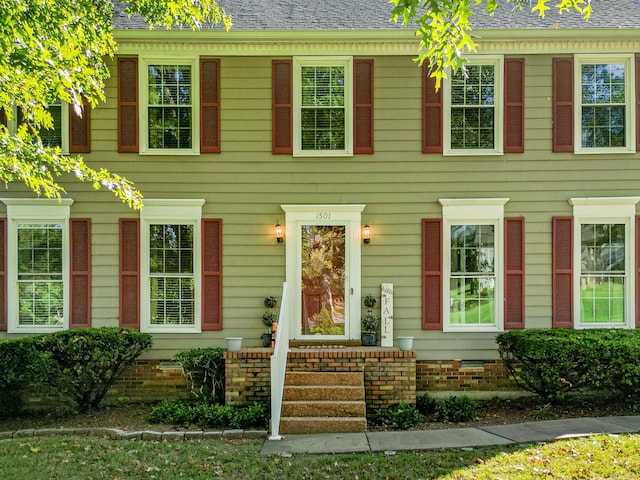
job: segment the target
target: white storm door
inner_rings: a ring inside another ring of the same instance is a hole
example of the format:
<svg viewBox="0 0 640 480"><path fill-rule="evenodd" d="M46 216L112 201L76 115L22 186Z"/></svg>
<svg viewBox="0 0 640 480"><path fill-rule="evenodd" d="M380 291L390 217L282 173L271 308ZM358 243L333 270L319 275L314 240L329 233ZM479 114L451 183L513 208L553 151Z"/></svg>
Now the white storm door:
<svg viewBox="0 0 640 480"><path fill-rule="evenodd" d="M363 205L284 205L283 209L286 213L287 243L287 281L290 286L289 307L292 334L296 339L321 341L359 339L360 332L360 221Z"/></svg>

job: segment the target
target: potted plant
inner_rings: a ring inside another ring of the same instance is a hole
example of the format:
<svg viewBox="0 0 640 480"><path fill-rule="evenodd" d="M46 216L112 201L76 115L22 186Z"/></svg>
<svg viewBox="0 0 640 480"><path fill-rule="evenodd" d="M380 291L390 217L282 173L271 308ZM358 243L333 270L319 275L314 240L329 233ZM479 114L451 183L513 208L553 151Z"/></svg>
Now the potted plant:
<svg viewBox="0 0 640 480"><path fill-rule="evenodd" d="M376 330L378 326L379 320L377 316L372 310L378 302L373 295L369 294L364 299L364 305L367 307L367 311L362 319L362 325L363 331L361 334L361 344L364 346L375 346L377 342L377 337Z"/></svg>
<svg viewBox="0 0 640 480"><path fill-rule="evenodd" d="M274 340L274 333L275 329L274 327L278 320L277 313L271 309L277 305L277 300L275 296L269 295L264 299L264 306L269 309L263 313L262 320L263 324L269 329L264 333L262 335L262 343L263 347L267 347L271 346Z"/></svg>

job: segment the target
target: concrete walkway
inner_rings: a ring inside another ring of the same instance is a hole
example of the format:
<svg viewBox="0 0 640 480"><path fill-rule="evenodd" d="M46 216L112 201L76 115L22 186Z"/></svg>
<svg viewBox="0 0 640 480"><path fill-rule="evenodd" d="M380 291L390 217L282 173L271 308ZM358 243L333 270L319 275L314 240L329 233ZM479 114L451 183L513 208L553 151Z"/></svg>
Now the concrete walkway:
<svg viewBox="0 0 640 480"><path fill-rule="evenodd" d="M451 448L467 448L545 442L604 433L614 434L627 433L635 433L640 431L640 416L618 416L616 417L581 418L530 422L526 423L469 428L458 428L438 430L429 430L330 434L289 435L280 440L266 440L261 452L263 455L320 454L389 452Z"/></svg>

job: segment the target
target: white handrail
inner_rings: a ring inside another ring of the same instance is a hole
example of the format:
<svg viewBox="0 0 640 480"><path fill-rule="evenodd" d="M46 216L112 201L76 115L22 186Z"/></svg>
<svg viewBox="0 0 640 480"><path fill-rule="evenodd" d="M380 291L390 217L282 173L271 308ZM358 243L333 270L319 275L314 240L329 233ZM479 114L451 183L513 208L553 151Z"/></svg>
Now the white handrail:
<svg viewBox="0 0 640 480"><path fill-rule="evenodd" d="M282 438L279 434L279 430L281 414L285 375L287 362L287 357L289 350L289 321L287 313L287 292L288 286L285 281L283 284L276 339L274 348L274 352L270 359L271 377L271 434L268 440L281 440Z"/></svg>

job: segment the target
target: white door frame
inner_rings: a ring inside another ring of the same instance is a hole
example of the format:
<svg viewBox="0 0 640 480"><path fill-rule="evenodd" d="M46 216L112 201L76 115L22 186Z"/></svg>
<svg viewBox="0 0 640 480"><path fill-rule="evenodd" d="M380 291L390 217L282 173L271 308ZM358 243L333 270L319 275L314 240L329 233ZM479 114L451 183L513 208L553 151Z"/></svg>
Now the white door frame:
<svg viewBox="0 0 640 480"><path fill-rule="evenodd" d="M302 340L360 340L361 290L361 214L366 205L362 204L338 205L322 204L320 205L280 205L285 214L286 230L286 280L289 285L288 306L290 322L290 330L292 338ZM302 315L301 294L301 285L302 281L301 264L302 247L301 242L301 225L346 225L345 246L346 250L345 263L345 336L302 335L301 319Z"/></svg>

